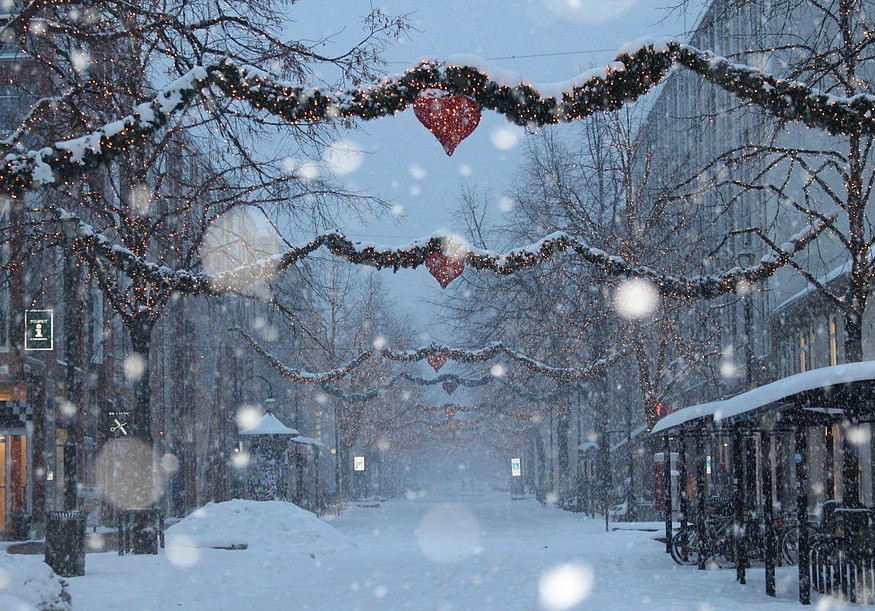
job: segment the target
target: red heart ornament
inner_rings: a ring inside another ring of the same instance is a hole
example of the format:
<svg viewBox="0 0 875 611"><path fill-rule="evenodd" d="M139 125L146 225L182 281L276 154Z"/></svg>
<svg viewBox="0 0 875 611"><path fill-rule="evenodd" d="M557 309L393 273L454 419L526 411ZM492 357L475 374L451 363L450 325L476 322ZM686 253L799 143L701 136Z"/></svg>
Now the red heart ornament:
<svg viewBox="0 0 875 611"><path fill-rule="evenodd" d="M436 373L444 365L446 361L446 356L442 354L434 354L427 357L427 361L430 366L432 366Z"/></svg>
<svg viewBox="0 0 875 611"><path fill-rule="evenodd" d="M448 406L445 411L448 418L452 418L454 417L456 413L456 409L452 406Z"/></svg>
<svg viewBox="0 0 875 611"><path fill-rule="evenodd" d="M450 395L452 395L456 389L458 385L454 382L450 381L447 381L442 384L443 389Z"/></svg>
<svg viewBox="0 0 875 611"><path fill-rule="evenodd" d="M437 89L425 89L418 94L413 104L415 115L426 128L434 134L442 145L447 155L451 156L458 144L475 130L480 120L481 107L477 102L465 96L459 95L453 95Z"/></svg>
<svg viewBox="0 0 875 611"><path fill-rule="evenodd" d="M461 274L464 268L464 260L456 257L444 255L442 252L433 252L426 259L425 264L428 270L437 280L440 284L444 289L450 282Z"/></svg>

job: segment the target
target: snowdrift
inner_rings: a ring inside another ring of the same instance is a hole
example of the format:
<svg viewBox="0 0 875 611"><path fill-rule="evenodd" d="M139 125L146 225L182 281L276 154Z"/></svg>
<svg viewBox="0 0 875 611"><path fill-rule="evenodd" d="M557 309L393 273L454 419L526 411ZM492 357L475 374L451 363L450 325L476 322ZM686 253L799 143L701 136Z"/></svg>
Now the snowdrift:
<svg viewBox="0 0 875 611"><path fill-rule="evenodd" d="M282 501L257 501L236 499L227 502L209 503L166 530L167 548L189 546L194 547L228 549L252 549L266 551L296 552L309 556L328 553L341 549L356 548L351 539L320 519L314 514L288 502Z"/></svg>
<svg viewBox="0 0 875 611"><path fill-rule="evenodd" d="M22 611L70 611L69 595L64 590L64 582L39 558L10 554L0 551L0 609Z"/></svg>

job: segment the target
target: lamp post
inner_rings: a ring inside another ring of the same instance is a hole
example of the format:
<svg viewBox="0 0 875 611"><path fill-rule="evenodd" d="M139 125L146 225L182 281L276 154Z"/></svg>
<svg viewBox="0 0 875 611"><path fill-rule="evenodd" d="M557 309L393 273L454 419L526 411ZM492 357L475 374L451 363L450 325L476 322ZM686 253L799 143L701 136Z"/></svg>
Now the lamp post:
<svg viewBox="0 0 875 611"><path fill-rule="evenodd" d="M64 335L66 372L65 391L67 423L66 427L67 433L63 449L64 483L63 504L65 510L76 510L78 503L77 485L78 475L78 416L79 406L77 405L78 395L76 368L79 352L79 346L76 335L75 297L76 285L73 250L74 241L78 233L79 221L75 216L65 216L60 220L65 238L63 290L64 306Z"/></svg>

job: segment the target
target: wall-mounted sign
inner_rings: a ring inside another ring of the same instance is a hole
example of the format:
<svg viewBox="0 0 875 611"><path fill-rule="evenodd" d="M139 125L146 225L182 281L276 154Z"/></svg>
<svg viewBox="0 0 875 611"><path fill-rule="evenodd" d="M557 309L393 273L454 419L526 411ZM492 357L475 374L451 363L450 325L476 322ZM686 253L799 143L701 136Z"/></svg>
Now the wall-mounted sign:
<svg viewBox="0 0 875 611"><path fill-rule="evenodd" d="M24 350L53 350L53 310L49 309L47 310L25 310L25 327Z"/></svg>
<svg viewBox="0 0 875 611"><path fill-rule="evenodd" d="M517 477L521 476L521 458L511 458L511 468L512 476Z"/></svg>
<svg viewBox="0 0 875 611"><path fill-rule="evenodd" d="M127 437L130 433L130 412L125 410L108 410L109 435L113 437Z"/></svg>
<svg viewBox="0 0 875 611"><path fill-rule="evenodd" d="M365 460L363 456L354 456L354 471L365 471Z"/></svg>

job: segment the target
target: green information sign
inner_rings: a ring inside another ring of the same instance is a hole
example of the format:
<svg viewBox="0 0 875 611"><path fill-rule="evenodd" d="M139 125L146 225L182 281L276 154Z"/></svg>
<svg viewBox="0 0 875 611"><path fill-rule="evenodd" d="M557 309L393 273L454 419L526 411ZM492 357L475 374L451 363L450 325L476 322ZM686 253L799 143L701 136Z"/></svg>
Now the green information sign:
<svg viewBox="0 0 875 611"><path fill-rule="evenodd" d="M26 310L25 315L25 327L24 350L53 350L53 310L48 310Z"/></svg>

